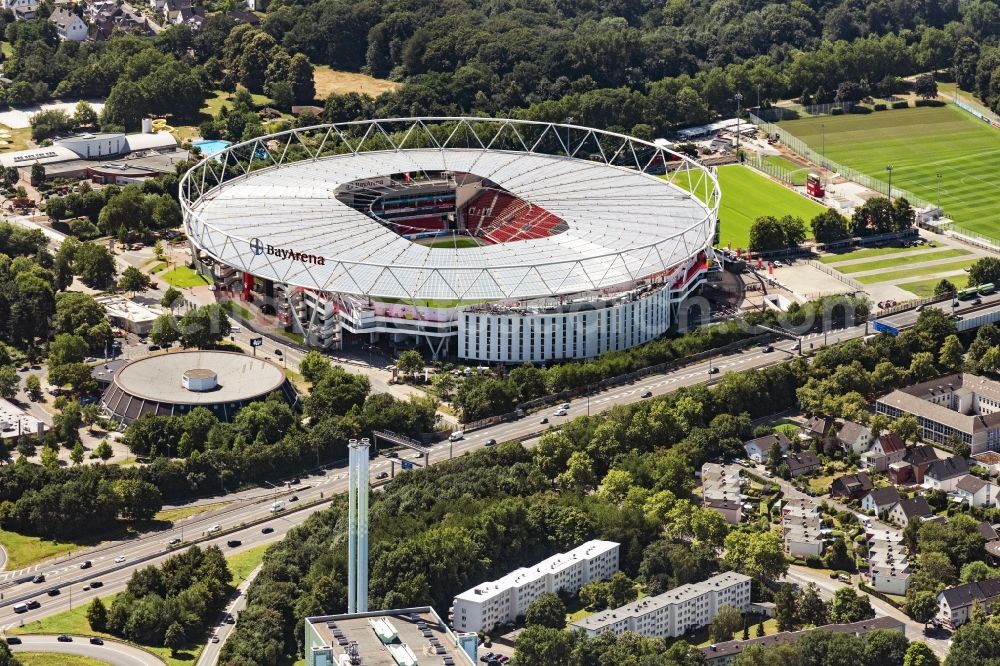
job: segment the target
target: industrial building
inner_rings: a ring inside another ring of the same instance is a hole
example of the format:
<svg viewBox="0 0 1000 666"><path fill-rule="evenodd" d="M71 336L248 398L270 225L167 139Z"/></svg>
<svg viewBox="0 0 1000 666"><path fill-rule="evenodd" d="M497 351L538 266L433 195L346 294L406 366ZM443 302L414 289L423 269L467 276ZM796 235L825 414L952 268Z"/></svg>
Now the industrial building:
<svg viewBox="0 0 1000 666"><path fill-rule="evenodd" d="M751 577L734 572L725 572L700 583L683 585L656 596L644 598L616 609L606 610L579 621L573 622L571 626L586 631L588 635L595 636L607 632L619 634L627 631L650 637L671 638L681 636L688 631L709 625L722 606L731 606L744 613L750 609L751 593Z"/></svg>
<svg viewBox="0 0 1000 666"><path fill-rule="evenodd" d="M96 299L104 308L110 323L116 327L137 335L143 336L148 335L159 313L137 302L118 296L104 296Z"/></svg>
<svg viewBox="0 0 1000 666"><path fill-rule="evenodd" d="M305 666L418 666L476 666L478 639L476 633L454 635L431 607L417 607L402 609L310 617L305 618Z"/></svg>
<svg viewBox="0 0 1000 666"><path fill-rule="evenodd" d="M483 583L454 597L452 625L456 631L469 632L490 631L497 626L511 622L525 613L529 605L542 594L555 593L562 589L573 594L590 581L609 579L619 568L619 543L593 539L568 552L555 555L531 567L520 568L495 581Z"/></svg>

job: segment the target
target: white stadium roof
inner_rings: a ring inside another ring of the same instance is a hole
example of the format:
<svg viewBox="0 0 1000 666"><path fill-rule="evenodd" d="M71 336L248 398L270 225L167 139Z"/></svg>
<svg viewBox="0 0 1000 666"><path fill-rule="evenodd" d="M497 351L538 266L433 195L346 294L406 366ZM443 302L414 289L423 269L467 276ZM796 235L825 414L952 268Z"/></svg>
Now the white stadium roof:
<svg viewBox="0 0 1000 666"><path fill-rule="evenodd" d="M714 175L693 162L681 161L681 173L707 195L707 204L665 179L642 172L653 152L674 155L644 141L584 128L475 118L495 134L503 127L520 129L521 150L494 149L487 135L473 148L440 141L437 147L409 148L402 142L367 150L357 140L349 144L353 152L325 156L321 146L317 158L282 163L283 146L301 139L294 131L248 142L242 154L266 155L272 166L247 172L239 163L239 152L206 159L185 177L181 192L188 235L204 251L224 263L254 275L308 288L376 297L407 299L505 300L575 293L609 288L668 271L712 243L719 195ZM413 242L334 198L340 184L381 175L420 172L463 171L491 180L522 199L542 207L566 222L569 230L543 238L460 249L430 248ZM366 136L377 126L383 137L394 136L386 123L406 123L423 128L440 118L400 121L371 121ZM344 125L314 128L314 136L345 140ZM557 137L558 151L541 152L538 146ZM525 138L530 132L541 137L531 145ZM646 150L646 157L638 158L636 144ZM594 162L594 145L603 159ZM226 181L212 188L211 180Z"/></svg>

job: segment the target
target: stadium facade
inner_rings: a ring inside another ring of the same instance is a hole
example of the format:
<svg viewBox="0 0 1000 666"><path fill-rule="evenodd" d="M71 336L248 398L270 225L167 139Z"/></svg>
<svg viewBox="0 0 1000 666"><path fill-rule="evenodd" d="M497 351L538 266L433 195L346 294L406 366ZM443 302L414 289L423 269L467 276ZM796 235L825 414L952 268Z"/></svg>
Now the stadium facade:
<svg viewBox="0 0 1000 666"><path fill-rule="evenodd" d="M184 176L180 185L184 222L197 268L243 298L273 310L286 330L302 336L309 344L330 349L388 338L395 343L425 342L434 357L451 355L483 363L515 363L587 358L637 345L662 335L677 321L680 307L712 268L720 191L714 173L685 156L641 139L579 126L489 118L410 118L324 125L260 137L204 159Z"/></svg>

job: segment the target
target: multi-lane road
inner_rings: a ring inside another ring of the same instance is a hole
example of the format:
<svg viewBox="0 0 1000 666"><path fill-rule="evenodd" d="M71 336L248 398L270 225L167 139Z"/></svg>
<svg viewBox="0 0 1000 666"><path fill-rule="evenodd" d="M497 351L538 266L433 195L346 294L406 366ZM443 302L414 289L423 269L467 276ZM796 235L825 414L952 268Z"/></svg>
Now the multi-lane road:
<svg viewBox="0 0 1000 666"><path fill-rule="evenodd" d="M22 644L9 646L14 653L39 652L68 655L69 654L92 658L114 666L161 666L165 663L155 656L136 647L115 641L108 640L102 645L92 645L85 638L75 637L69 642L60 642L56 636L41 635L21 636ZM59 663L59 659L53 659L53 663Z"/></svg>

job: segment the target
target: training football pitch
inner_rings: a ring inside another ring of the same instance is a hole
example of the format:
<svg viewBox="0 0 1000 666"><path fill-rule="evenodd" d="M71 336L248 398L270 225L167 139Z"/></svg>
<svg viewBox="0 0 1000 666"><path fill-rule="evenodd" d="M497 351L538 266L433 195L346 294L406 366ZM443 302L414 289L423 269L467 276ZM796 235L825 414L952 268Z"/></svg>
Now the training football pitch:
<svg viewBox="0 0 1000 666"><path fill-rule="evenodd" d="M807 233L811 236L809 225L811 219L825 210L823 206L741 165L730 165L717 168L718 178L722 194L722 199L719 212L720 236L720 245L724 246L731 243L734 248L746 248L749 243L749 232L751 224L759 217L768 215L778 217L789 215L800 217L805 221ZM689 173L680 173L674 182L685 189L690 189Z"/></svg>
<svg viewBox="0 0 1000 666"><path fill-rule="evenodd" d="M892 186L908 190L930 202L940 204L947 215L961 226L984 235L1000 238L1000 193L993 180L1000 167L1000 130L989 126L953 105L939 107L924 107L882 111L864 115L820 116L780 122L779 126L804 141L819 155L824 151L829 159L888 183L887 165L892 165Z"/></svg>

